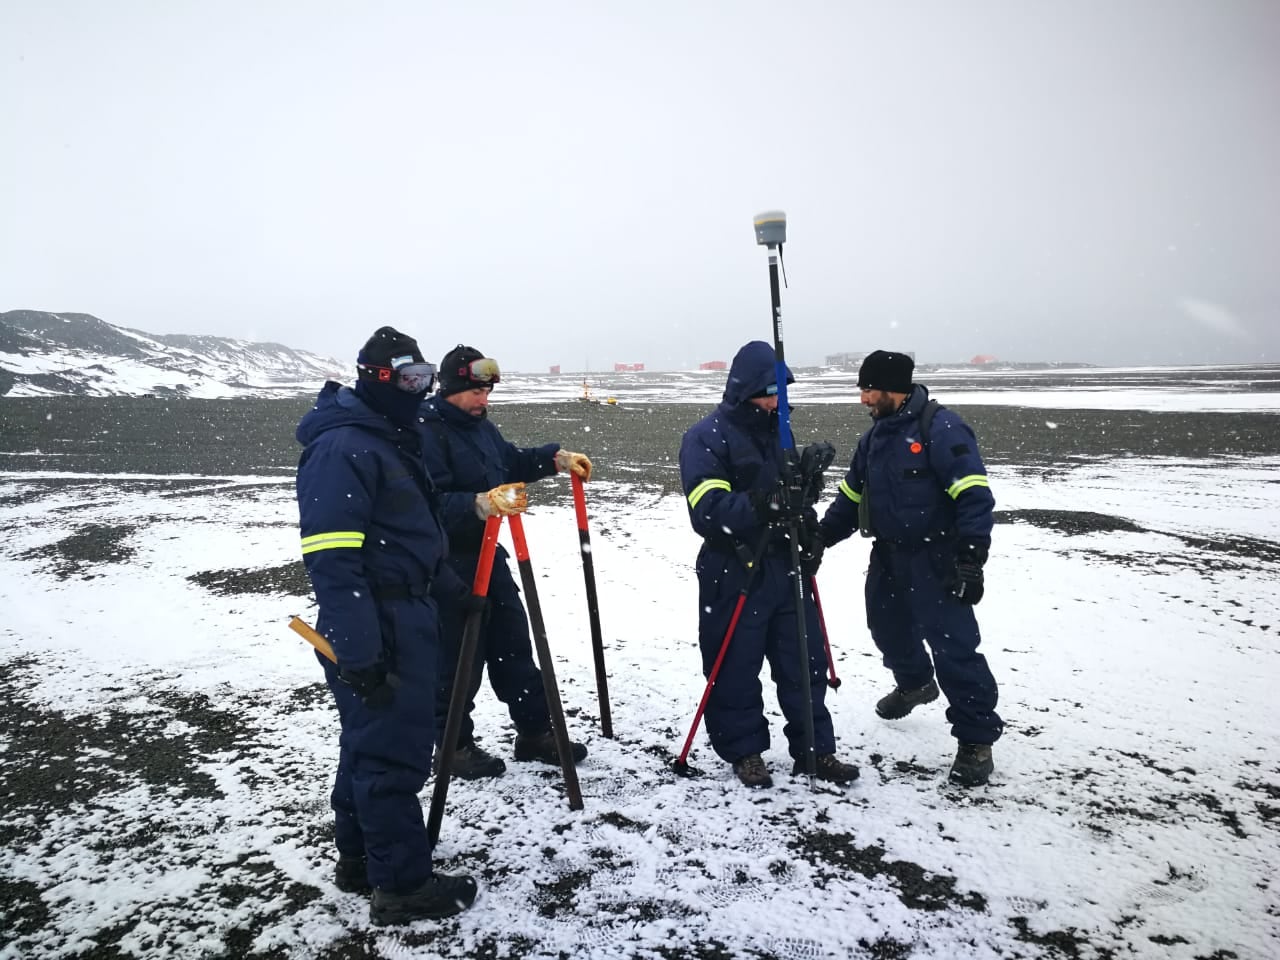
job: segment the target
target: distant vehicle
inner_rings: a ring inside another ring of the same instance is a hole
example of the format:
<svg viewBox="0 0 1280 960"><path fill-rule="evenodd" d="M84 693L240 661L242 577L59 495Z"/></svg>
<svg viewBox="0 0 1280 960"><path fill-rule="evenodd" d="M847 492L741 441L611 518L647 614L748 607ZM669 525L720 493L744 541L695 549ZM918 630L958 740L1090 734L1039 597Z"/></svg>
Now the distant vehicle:
<svg viewBox="0 0 1280 960"><path fill-rule="evenodd" d="M600 400L591 396L588 380L584 379L582 386L583 394L577 399L581 402L596 404L602 403ZM604 402L609 405L617 405L617 400L613 397L607 397Z"/></svg>

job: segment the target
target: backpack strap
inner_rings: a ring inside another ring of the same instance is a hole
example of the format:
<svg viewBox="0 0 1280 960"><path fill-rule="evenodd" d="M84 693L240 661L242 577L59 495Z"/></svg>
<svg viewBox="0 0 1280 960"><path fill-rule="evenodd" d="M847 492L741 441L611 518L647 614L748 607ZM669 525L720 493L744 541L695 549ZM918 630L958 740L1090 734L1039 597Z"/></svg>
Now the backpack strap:
<svg viewBox="0 0 1280 960"><path fill-rule="evenodd" d="M930 441L930 433L933 420L938 410L946 408L937 401L931 398L925 404L918 418L918 427L920 434L920 441L927 451Z"/></svg>

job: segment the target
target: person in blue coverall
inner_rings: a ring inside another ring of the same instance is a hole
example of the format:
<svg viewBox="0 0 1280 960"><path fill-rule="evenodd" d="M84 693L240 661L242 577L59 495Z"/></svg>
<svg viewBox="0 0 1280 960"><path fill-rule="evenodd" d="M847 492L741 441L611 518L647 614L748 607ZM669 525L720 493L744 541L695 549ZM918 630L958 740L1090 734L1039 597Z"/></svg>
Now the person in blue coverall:
<svg viewBox="0 0 1280 960"><path fill-rule="evenodd" d="M842 784L856 780L859 769L838 759L832 721L825 705L825 662L817 612L807 576L802 610L810 643L807 677L799 662L798 625L788 526L779 482L785 457L780 444L774 348L759 340L744 344L732 361L721 404L684 434L679 455L681 477L693 529L705 539L695 563L699 587L699 638L704 676L709 677L744 585L748 594L705 709L706 729L715 753L731 764L742 784L756 789L773 785L763 754L770 745L769 726L765 718L760 673L767 658L785 721L784 732L793 761L793 776L805 772L803 682L810 685L818 778ZM763 544L760 562L752 562L753 553Z"/></svg>
<svg viewBox="0 0 1280 960"><path fill-rule="evenodd" d="M358 354L355 389L328 382L298 426L296 436L304 446L296 475L302 552L319 607L317 630L332 644L337 664L317 655L337 708L341 729L338 765L331 797L338 859L334 883L345 892L371 892L370 919L378 926L451 916L472 905L478 889L473 878L433 872L430 845L418 795L429 775L435 729L434 710L439 633L436 605L431 596L442 576L450 593L463 588L444 560L447 543L423 460L417 409L434 382L435 365L425 362L415 340L387 326L376 331Z"/></svg>
<svg viewBox="0 0 1280 960"><path fill-rule="evenodd" d="M1002 733L1003 723L996 711L998 688L979 646L980 635L973 607L984 595L983 571L991 541L994 500L973 430L954 412L937 406L925 436L920 423L930 398L926 386L913 383L914 363L906 354L877 350L867 356L859 370L860 399L875 421L860 439L847 474L819 526L819 550L850 537L855 529L874 539L865 588L868 627L897 687L875 705L880 717L896 721L945 692L949 705L946 716L959 745L948 779L964 787L985 784L993 770L991 747Z"/></svg>
<svg viewBox="0 0 1280 960"><path fill-rule="evenodd" d="M564 450L556 443L524 449L507 441L488 417L489 395L501 378L498 363L473 347L458 344L441 361L439 391L421 406L426 465L441 493L442 518L450 540L449 566L468 584L474 578L487 515L505 510L506 499L496 491L513 484L523 496L523 484L568 470L589 481L593 465L585 455ZM499 545L494 562L462 724L450 772L452 776L470 780L503 775L506 763L476 742L472 712L485 667L495 694L506 706L516 729L514 756L517 761L560 762L540 670L534 663L527 615L507 561L508 552ZM440 609L442 637L437 683L436 723L440 741L443 737L466 617L472 609L444 598ZM582 743L572 743L573 761L582 762L588 751Z"/></svg>

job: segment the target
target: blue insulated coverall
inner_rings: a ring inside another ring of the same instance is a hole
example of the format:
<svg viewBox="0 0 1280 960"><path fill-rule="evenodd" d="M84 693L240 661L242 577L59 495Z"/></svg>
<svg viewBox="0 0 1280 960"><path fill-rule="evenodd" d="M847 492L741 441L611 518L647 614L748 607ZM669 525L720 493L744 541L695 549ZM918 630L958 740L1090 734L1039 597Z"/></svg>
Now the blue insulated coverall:
<svg viewBox="0 0 1280 960"><path fill-rule="evenodd" d="M902 408L891 416L876 420L859 440L850 467L819 527L828 546L849 537L859 526L860 504L875 536L865 588L867 619L872 636L899 688L912 689L926 685L935 675L950 704L946 714L954 737L966 743L991 744L1000 736L1003 724L996 711L997 687L984 656L976 651L981 638L973 608L950 595L949 588L959 541L990 547L994 501L973 431L955 412L939 407L932 421L928 438L920 437L919 418L928 400L927 387L916 383ZM924 644L933 651L932 662Z"/></svg>
<svg viewBox="0 0 1280 960"><path fill-rule="evenodd" d="M314 408L302 418L295 436L305 447L298 467L297 488L303 555L319 606L317 630L332 643L341 668L359 670L382 661L401 683L388 707L369 707L352 687L340 680L336 666L318 654L341 721L340 753L332 796L336 845L342 855L367 858L369 883L399 893L410 892L432 875L431 853L418 796L430 772L434 731L433 710L438 640L437 610L427 591L446 550L416 429L402 429L364 404L352 390L330 381L321 391Z"/></svg>
<svg viewBox="0 0 1280 960"><path fill-rule="evenodd" d="M809 647L808 678L801 676L793 575L788 534L780 529L770 532L766 551L753 576L744 563L766 533L749 498L749 491L772 491L780 477L782 461L777 414L759 409L748 398L775 381L775 355L770 345L758 340L740 350L731 367L721 404L684 434L679 456L681 477L693 529L705 539L695 563L699 586L699 636L704 676L709 677L743 586L750 589L705 710L707 732L716 755L729 762L769 749L770 735L764 712L760 671L767 658L785 721L784 731L793 759L805 756L802 683L810 683L817 755L835 753L833 725L825 704L825 665L815 602L806 583L804 609Z"/></svg>
<svg viewBox="0 0 1280 960"><path fill-rule="evenodd" d="M558 443L523 449L505 440L496 426L484 417L473 417L437 395L428 399L421 407L426 465L441 492L441 516L449 536L449 564L469 591L474 578L485 525L475 512L475 494L506 483L535 481L556 473L555 459ZM474 742L473 703L486 665L494 693L506 706L519 733L538 736L551 728L541 672L534 663L527 615L507 561L509 553L499 544L489 584L489 611L480 634L459 741L460 746ZM443 640L438 665L436 720L438 738L442 738L465 624L464 615L456 602L441 596L440 622Z"/></svg>

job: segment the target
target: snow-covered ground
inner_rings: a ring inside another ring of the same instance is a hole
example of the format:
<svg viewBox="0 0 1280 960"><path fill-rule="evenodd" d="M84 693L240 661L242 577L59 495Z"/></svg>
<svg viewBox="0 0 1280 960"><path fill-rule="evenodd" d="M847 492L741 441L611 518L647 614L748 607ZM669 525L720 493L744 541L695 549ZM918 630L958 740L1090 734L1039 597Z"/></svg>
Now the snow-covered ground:
<svg viewBox="0 0 1280 960"><path fill-rule="evenodd" d="M867 636L860 593L868 546L858 539L830 550L819 579L841 689L828 695L842 755L862 766L862 779L844 791L790 778L779 713L772 709L774 790L747 792L699 736L690 760L700 775L685 780L670 773L702 690L696 637L695 538L682 499L601 472L588 488L615 740L602 738L573 510L533 490L526 528L570 731L591 749L580 771L585 809L571 813L557 769L511 762L500 781L453 782L438 855L445 870L475 873L483 890L474 908L451 921L383 932L367 926L367 902L332 887L327 802L337 726L311 652L286 626L290 614L314 617L299 570L292 482L277 475L208 477L0 472L0 660L0 787L5 855L0 865L0 958L84 956L835 958L1077 957L1264 958L1280 957L1280 710L1274 692L1280 673L1280 460L1123 459L1057 472L1003 465L991 478L1002 515L978 614L1009 730L995 748L996 773L989 787L965 792L943 782L954 748L940 701L895 724L876 719L871 704L892 685ZM511 732L503 709L485 688L476 721L487 747L510 759Z"/></svg>

